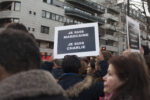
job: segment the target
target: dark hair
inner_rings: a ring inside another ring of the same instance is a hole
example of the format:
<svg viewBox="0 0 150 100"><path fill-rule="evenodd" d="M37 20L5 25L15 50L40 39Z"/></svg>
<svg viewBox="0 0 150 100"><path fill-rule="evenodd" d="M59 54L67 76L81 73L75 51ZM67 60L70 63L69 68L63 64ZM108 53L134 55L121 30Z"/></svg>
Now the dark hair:
<svg viewBox="0 0 150 100"><path fill-rule="evenodd" d="M114 68L116 73L120 80L124 82L124 84L115 90L115 91L112 96L110 100L119 100L119 98L127 98L124 96L128 96L132 97L133 100L149 100L150 96L149 93L150 95L150 86L149 77L148 73L145 72L143 64L141 63L136 59L132 57L128 57L120 56L121 57L117 56L119 57L114 57L111 59L110 59L109 63L112 64Z"/></svg>
<svg viewBox="0 0 150 100"><path fill-rule="evenodd" d="M28 34L22 31L15 30L9 29L5 29L7 30L2 31L0 35L0 64L5 68L7 72L12 73L20 72L21 71L30 69L35 68L39 68L41 63L41 59L39 49L34 39Z"/></svg>
<svg viewBox="0 0 150 100"><path fill-rule="evenodd" d="M63 60L62 65L62 66L64 73L71 73L69 72L78 73L79 71L80 66L81 68L81 62L79 58L75 55L66 55Z"/></svg>
<svg viewBox="0 0 150 100"><path fill-rule="evenodd" d="M149 73L149 69L145 59L144 56L139 53L135 52L132 52L128 54L127 57L132 57L136 59L142 63L144 67L146 73Z"/></svg>
<svg viewBox="0 0 150 100"><path fill-rule="evenodd" d="M7 30L9 28L10 29L14 29L26 32L28 32L27 28L26 27L26 26L21 23L10 23L6 26Z"/></svg>

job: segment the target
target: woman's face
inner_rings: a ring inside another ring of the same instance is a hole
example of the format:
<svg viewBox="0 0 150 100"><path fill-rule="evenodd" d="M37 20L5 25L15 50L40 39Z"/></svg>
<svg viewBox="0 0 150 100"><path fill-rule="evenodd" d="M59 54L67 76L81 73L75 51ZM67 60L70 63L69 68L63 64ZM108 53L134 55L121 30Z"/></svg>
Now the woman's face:
<svg viewBox="0 0 150 100"><path fill-rule="evenodd" d="M111 93L117 88L123 84L123 83L118 77L116 73L113 65L111 64L109 64L109 66L107 74L103 77L104 83L104 92L107 93Z"/></svg>

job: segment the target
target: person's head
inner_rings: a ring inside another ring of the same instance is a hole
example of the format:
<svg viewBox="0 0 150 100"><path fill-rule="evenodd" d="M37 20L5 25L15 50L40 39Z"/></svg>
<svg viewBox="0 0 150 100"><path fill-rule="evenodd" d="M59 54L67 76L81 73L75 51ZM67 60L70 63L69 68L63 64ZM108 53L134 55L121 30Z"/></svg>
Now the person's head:
<svg viewBox="0 0 150 100"><path fill-rule="evenodd" d="M63 60L62 65L62 66L64 73L79 73L79 69L81 68L81 62L79 58L75 55L66 55Z"/></svg>
<svg viewBox="0 0 150 100"><path fill-rule="evenodd" d="M26 26L21 23L10 23L6 25L6 28L9 29L13 29L23 31L28 33L28 31L26 27Z"/></svg>
<svg viewBox="0 0 150 100"><path fill-rule="evenodd" d="M131 52L127 54L124 56L131 57L132 57L136 59L142 63L144 67L145 71L145 72L149 73L149 69L144 57L144 56L137 52Z"/></svg>
<svg viewBox="0 0 150 100"><path fill-rule="evenodd" d="M111 100L116 100L116 98L117 98L123 94L126 93L132 96L133 96L134 100L142 100L140 99L134 99L138 97L140 98L144 96L144 98L145 98L147 94L146 91L149 92L149 79L148 74L146 74L142 63L141 63L136 59L132 57L127 57L121 56L119 57L113 57L109 62L109 66L107 75L103 77L104 81L104 92L111 93L113 93L112 98ZM142 99L145 100L149 100L147 99Z"/></svg>
<svg viewBox="0 0 150 100"><path fill-rule="evenodd" d="M40 68L41 63L41 59L39 49L34 39L28 34L22 31L15 30L11 29L6 29L0 33L0 67L2 67L10 74L14 74L23 71L31 69L35 69Z"/></svg>

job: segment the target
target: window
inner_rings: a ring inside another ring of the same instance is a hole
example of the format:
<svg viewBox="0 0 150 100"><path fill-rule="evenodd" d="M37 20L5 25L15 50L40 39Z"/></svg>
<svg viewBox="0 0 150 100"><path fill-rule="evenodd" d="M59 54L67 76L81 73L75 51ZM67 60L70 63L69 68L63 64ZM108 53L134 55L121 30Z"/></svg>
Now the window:
<svg viewBox="0 0 150 100"><path fill-rule="evenodd" d="M55 20L56 14L52 13L52 20Z"/></svg>
<svg viewBox="0 0 150 100"><path fill-rule="evenodd" d="M14 2L14 10L16 11L20 11L21 7L21 3L19 2Z"/></svg>
<svg viewBox="0 0 150 100"><path fill-rule="evenodd" d="M36 15L36 12L32 13L35 15Z"/></svg>
<svg viewBox="0 0 150 100"><path fill-rule="evenodd" d="M48 34L49 34L49 27L41 25L41 33Z"/></svg>
<svg viewBox="0 0 150 100"><path fill-rule="evenodd" d="M50 19L55 21L64 22L64 24L67 20L64 16L60 15L50 12L43 10L42 11L42 18L45 18ZM69 19L68 20L69 22ZM73 23L73 20L72 21Z"/></svg>
<svg viewBox="0 0 150 100"><path fill-rule="evenodd" d="M13 18L12 22L13 21L15 23L19 23L19 18Z"/></svg>
<svg viewBox="0 0 150 100"><path fill-rule="evenodd" d="M43 0L43 2L47 3L47 0Z"/></svg>
<svg viewBox="0 0 150 100"><path fill-rule="evenodd" d="M52 0L47 0L48 5L49 4L52 4Z"/></svg>
<svg viewBox="0 0 150 100"><path fill-rule="evenodd" d="M50 4L52 4L52 0L43 0L43 2Z"/></svg>
<svg viewBox="0 0 150 100"><path fill-rule="evenodd" d="M35 30L35 28L32 28L33 33Z"/></svg>
<svg viewBox="0 0 150 100"><path fill-rule="evenodd" d="M49 20L50 16L50 12L46 12L46 18L48 18Z"/></svg>
<svg viewBox="0 0 150 100"><path fill-rule="evenodd" d="M59 21L59 15L56 15L56 21Z"/></svg>
<svg viewBox="0 0 150 100"><path fill-rule="evenodd" d="M60 16L59 19L60 22L63 22L63 16Z"/></svg>
<svg viewBox="0 0 150 100"><path fill-rule="evenodd" d="M46 18L46 11L42 10L42 17L45 18Z"/></svg>
<svg viewBox="0 0 150 100"><path fill-rule="evenodd" d="M30 31L30 27L28 27L28 31Z"/></svg>
<svg viewBox="0 0 150 100"><path fill-rule="evenodd" d="M70 19L70 23L73 23L73 19Z"/></svg>
<svg viewBox="0 0 150 100"><path fill-rule="evenodd" d="M29 14L32 14L32 11L29 11Z"/></svg>
<svg viewBox="0 0 150 100"><path fill-rule="evenodd" d="M66 23L67 22L67 18L65 16L63 22Z"/></svg>
<svg viewBox="0 0 150 100"><path fill-rule="evenodd" d="M53 49L54 43L53 42L49 42L49 48Z"/></svg>
<svg viewBox="0 0 150 100"><path fill-rule="evenodd" d="M71 22L69 21L71 20L67 18L66 24L67 23Z"/></svg>

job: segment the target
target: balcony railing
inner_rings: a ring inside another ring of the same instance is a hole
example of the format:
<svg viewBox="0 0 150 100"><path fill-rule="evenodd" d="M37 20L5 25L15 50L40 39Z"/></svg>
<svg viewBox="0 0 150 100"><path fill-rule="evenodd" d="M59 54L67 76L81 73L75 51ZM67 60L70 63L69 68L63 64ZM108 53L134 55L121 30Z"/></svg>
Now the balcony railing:
<svg viewBox="0 0 150 100"><path fill-rule="evenodd" d="M97 17L88 13L82 11L77 9L69 8L65 8L65 14L71 16L77 17L87 21L94 22L98 22L100 24L104 24L105 22L105 20L100 18L101 17Z"/></svg>
<svg viewBox="0 0 150 100"><path fill-rule="evenodd" d="M101 26L104 30L105 29L111 30L115 32L116 31L116 27L110 24L106 24Z"/></svg>
<svg viewBox="0 0 150 100"><path fill-rule="evenodd" d="M117 22L119 21L119 18L116 16L112 14L108 13L104 14L103 13L103 17L104 17L108 19L110 19Z"/></svg>
<svg viewBox="0 0 150 100"><path fill-rule="evenodd" d="M103 35L105 36L101 37L101 39L108 40L110 40L118 42L118 38L115 37L110 35Z"/></svg>
<svg viewBox="0 0 150 100"><path fill-rule="evenodd" d="M85 0L66 0L67 2L78 5L79 6L81 6L87 9L89 9L93 11L99 12L100 13L104 13L105 12L105 8L101 5L98 4L91 1Z"/></svg>
<svg viewBox="0 0 150 100"><path fill-rule="evenodd" d="M21 16L20 13L21 12L15 11L1 11L0 14L0 18L19 18Z"/></svg>
<svg viewBox="0 0 150 100"><path fill-rule="evenodd" d="M112 6L114 7L109 7L108 10L113 12L117 14L121 13L120 12L120 11L119 7L116 7Z"/></svg>

